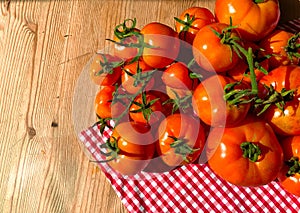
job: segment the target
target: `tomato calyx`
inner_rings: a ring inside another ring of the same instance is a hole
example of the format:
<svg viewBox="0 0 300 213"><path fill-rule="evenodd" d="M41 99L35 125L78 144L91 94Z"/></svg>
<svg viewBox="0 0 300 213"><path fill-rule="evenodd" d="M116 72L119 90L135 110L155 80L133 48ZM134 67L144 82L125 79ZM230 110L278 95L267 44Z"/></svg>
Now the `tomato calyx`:
<svg viewBox="0 0 300 213"><path fill-rule="evenodd" d="M129 76L134 78L133 86L136 87L140 85L145 86L147 81L148 83L152 77L153 72L142 72L142 68L141 70L140 66L138 61L137 66L136 74L134 74L130 72L125 69L124 70L125 73L129 75Z"/></svg>
<svg viewBox="0 0 300 213"><path fill-rule="evenodd" d="M277 92L271 84L270 86L264 85L268 92L266 96L263 99L259 98L256 99L254 104L255 108L259 108L259 107L263 106L262 110L257 114L258 116L265 112L269 107L273 104L279 108L283 113L284 111L284 107L286 103L287 102L293 100L295 90L287 90L284 88L280 91L282 92Z"/></svg>
<svg viewBox="0 0 300 213"><path fill-rule="evenodd" d="M224 88L224 100L231 105L247 104L253 101L253 98L248 98L253 94L251 90L252 89L246 89L242 90L236 89L234 88L242 83L242 79L241 81L239 81L227 84Z"/></svg>
<svg viewBox="0 0 300 213"><path fill-rule="evenodd" d="M100 133L103 134L106 129L106 128L111 129L113 129L112 124L111 126L110 121L113 119L111 118L102 118L97 115L97 117L98 121L92 126L95 127L93 126L98 126L99 128Z"/></svg>
<svg viewBox="0 0 300 213"><path fill-rule="evenodd" d="M175 98L166 100L166 101L162 103L163 105L168 104L172 104L172 114L173 114L178 110L182 110L184 114L187 110L192 108L192 93L187 95L183 97L180 97L177 92L171 89L175 96Z"/></svg>
<svg viewBox="0 0 300 213"><path fill-rule="evenodd" d="M186 13L184 17L184 20L182 20L176 17L174 17L175 21L179 22L179 23L184 25L183 29L179 32L188 31L192 26L192 24L195 20L195 16L190 16L190 14Z"/></svg>
<svg viewBox="0 0 300 213"><path fill-rule="evenodd" d="M300 32L298 32L298 33L294 35L288 40L287 45L285 48L285 50L291 62L292 60L293 62L293 57L297 57L298 58L300 57L300 53L298 52L300 48L300 43L298 41L300 38Z"/></svg>
<svg viewBox="0 0 300 213"><path fill-rule="evenodd" d="M138 109L134 110L130 110L131 113L139 113L141 112L145 120L148 122L150 121L150 118L153 112L153 110L151 108L154 103L160 99L161 98L156 98L148 102L147 99L146 93L145 91L141 93L142 102L141 103L136 101L132 101L132 105L133 104L139 107Z"/></svg>
<svg viewBox="0 0 300 213"><path fill-rule="evenodd" d="M257 4L266 2L266 0L253 0L253 2Z"/></svg>
<svg viewBox="0 0 300 213"><path fill-rule="evenodd" d="M188 145L186 140L182 138L183 139L178 138L174 136L167 136L174 140L175 141L170 144L171 149L172 148L174 148L174 152L179 155L182 156L183 160L188 163L191 161L188 159L188 155L193 153L201 149L196 149L191 147Z"/></svg>
<svg viewBox="0 0 300 213"><path fill-rule="evenodd" d="M101 54L103 59L103 61L100 60L99 62L102 69L95 73L95 76L99 76L103 74L113 74L115 68L122 66L124 63L125 62L121 60L119 61L109 61L105 55L103 54Z"/></svg>
<svg viewBox="0 0 300 213"><path fill-rule="evenodd" d="M101 155L105 156L106 158L105 160L93 161L91 162L102 163L106 163L114 160L118 157L120 150L118 146L118 139L112 136L113 137L108 138L106 142L100 145L100 149L106 149L106 152L100 150Z"/></svg>
<svg viewBox="0 0 300 213"><path fill-rule="evenodd" d="M241 142L240 148L242 149L243 155L244 158L248 158L251 162L255 162L259 159L258 158L261 154L261 148L260 150L259 146L252 142L243 142L242 144Z"/></svg>
<svg viewBox="0 0 300 213"><path fill-rule="evenodd" d="M289 168L288 172L286 174L287 177L293 176L298 173L299 175L300 173L300 164L299 157L294 156L292 157L287 161L285 162L286 164Z"/></svg>

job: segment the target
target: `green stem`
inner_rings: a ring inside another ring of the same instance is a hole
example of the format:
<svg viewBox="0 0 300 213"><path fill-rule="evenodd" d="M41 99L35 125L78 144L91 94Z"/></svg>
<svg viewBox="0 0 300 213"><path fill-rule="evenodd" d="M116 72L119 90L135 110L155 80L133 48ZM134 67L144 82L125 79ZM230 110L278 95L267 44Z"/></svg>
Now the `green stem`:
<svg viewBox="0 0 300 213"><path fill-rule="evenodd" d="M259 155L261 155L261 150L258 145L254 144L256 143L248 142L243 142L242 144L241 142L240 148L242 149L243 155L244 158L248 158L251 162L256 162L258 159Z"/></svg>
<svg viewBox="0 0 300 213"><path fill-rule="evenodd" d="M181 155L184 161L188 163L190 162L190 161L187 156L199 150L199 149L192 148L192 147L188 145L185 139L180 139L174 136L168 136L174 140L174 142L170 144L170 147L175 149L175 153Z"/></svg>
<svg viewBox="0 0 300 213"><path fill-rule="evenodd" d="M288 177L292 176L298 173L299 175L300 173L300 162L298 157L293 157L288 161L287 160L286 165L289 166L289 169L286 175Z"/></svg>
<svg viewBox="0 0 300 213"><path fill-rule="evenodd" d="M231 42L246 58L248 65L250 74L251 86L252 95L257 95L258 93L258 88L257 81L254 69L253 54L252 48L250 47L249 46L248 51L244 49L241 45L236 42L237 41L232 40Z"/></svg>

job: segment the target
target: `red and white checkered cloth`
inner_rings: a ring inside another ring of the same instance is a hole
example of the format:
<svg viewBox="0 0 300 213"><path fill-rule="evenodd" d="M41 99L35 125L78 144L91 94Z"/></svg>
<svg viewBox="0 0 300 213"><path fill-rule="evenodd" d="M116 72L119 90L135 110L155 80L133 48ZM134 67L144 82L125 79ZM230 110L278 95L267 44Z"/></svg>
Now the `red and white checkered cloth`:
<svg viewBox="0 0 300 213"><path fill-rule="evenodd" d="M100 167L110 182L112 186L129 212L179 212L187 212L281 212L293 213L300 212L300 198L287 192L275 181L260 187L239 187L231 184L215 175L211 169L205 164L192 164L175 169L169 172L161 173L149 173L143 172L132 177L123 176L112 170L107 164L101 163ZM96 161L103 160L103 156L101 156L99 146L109 137L110 131L106 130L102 136L97 126L93 126L81 132L79 137L88 151L93 156ZM294 32L299 32L300 26L300 18L279 27Z"/></svg>
<svg viewBox="0 0 300 213"><path fill-rule="evenodd" d="M192 164L178 168L169 172L161 173L149 173L143 172L132 177L126 176L122 176L110 168L107 164L101 163L99 165L124 205L125 205L129 212L192 212L272 212L300 212L300 198L287 192L275 181L267 185L259 187L238 187L231 184L216 176L208 166L204 164ZM98 126L94 126L80 133L80 139L84 144L87 149L97 161L104 159L101 155L99 146L109 137L110 132L107 129L101 137Z"/></svg>

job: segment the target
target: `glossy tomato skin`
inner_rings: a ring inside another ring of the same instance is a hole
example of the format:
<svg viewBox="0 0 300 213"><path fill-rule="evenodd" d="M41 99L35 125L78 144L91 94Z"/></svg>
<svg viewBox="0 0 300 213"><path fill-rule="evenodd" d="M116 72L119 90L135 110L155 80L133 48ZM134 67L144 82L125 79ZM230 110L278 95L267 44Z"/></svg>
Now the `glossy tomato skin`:
<svg viewBox="0 0 300 213"><path fill-rule="evenodd" d="M178 37L178 33L168 26L164 24L157 22L151 22L144 26L140 31L144 38L144 43L153 46L151 47L145 47L143 51L142 57L146 64L154 68L163 68L172 63L177 57L179 53L180 47L180 40Z"/></svg>
<svg viewBox="0 0 300 213"><path fill-rule="evenodd" d="M298 65L300 60L299 57L294 56L290 59L288 55L288 50L287 48L288 44L288 40L295 35L291 33L284 30L274 30L271 34L267 35L263 40L261 40L259 44L261 48L263 48L266 54L274 55L269 59L270 63L270 69L274 69L282 65L287 65L291 64ZM300 39L298 39L296 43L299 45L300 43ZM298 52L300 55L300 48L298 48Z"/></svg>
<svg viewBox="0 0 300 213"><path fill-rule="evenodd" d="M123 68L123 70L121 78L122 82L122 86L128 93L132 94L136 94L140 91L142 87L146 87L145 88L146 91L151 89L153 87L155 79L153 78L151 78L148 82L146 86L141 83L140 83L135 86L134 81L135 83L136 78L133 76L137 76L138 67L140 70L142 74L143 72L143 74L148 71L152 71L154 69L153 68L147 65L144 61L140 59L141 60L136 61L132 63L126 64Z"/></svg>
<svg viewBox="0 0 300 213"><path fill-rule="evenodd" d="M283 156L282 149L271 127L265 121L248 118L236 127L226 128L214 128L209 134L207 141L207 153L208 163L211 169L218 175L230 183L240 186L258 186L270 183L272 181L276 178L282 166ZM248 159L250 158L243 157L243 152L240 145L244 142L250 142L258 146L262 153L258 157L257 161L253 162ZM220 136L220 132L222 132L221 138Z"/></svg>
<svg viewBox="0 0 300 213"><path fill-rule="evenodd" d="M148 164L154 154L155 148L155 142L148 126L132 122L125 122L117 125L113 131L110 140L113 141L117 141L117 145L118 149L117 158L113 160L108 162L108 165L115 170L124 175L134 175L138 173L144 169Z"/></svg>
<svg viewBox="0 0 300 213"><path fill-rule="evenodd" d="M288 175L287 174L290 168L288 164L284 164L284 165L281 171L278 176L278 178L279 182L284 189L291 193L295 195L300 196L300 173L298 172L290 176ZM293 136L287 137L281 141L282 146L284 155L284 160L285 162L289 161L292 157L295 157L300 158L300 137L299 135L297 136Z"/></svg>
<svg viewBox="0 0 300 213"><path fill-rule="evenodd" d="M194 91L193 96L192 102L194 110L201 120L208 125L216 127L225 126L232 126L236 125L243 120L246 116L250 108L250 104L246 104L232 105L224 100L224 89L225 85L235 82L233 79L226 76L220 75L214 75L201 82ZM248 88L248 84L242 84L236 87L236 89L244 89Z"/></svg>
<svg viewBox="0 0 300 213"><path fill-rule="evenodd" d="M188 163L192 163L199 157L203 150L205 142L205 134L204 129L199 119L194 118L190 115L176 113L167 117L163 120L159 126L158 131L159 137L158 152L164 162L169 166L174 167ZM176 153L175 148L170 144L174 144L175 140L174 138L181 140L192 149L196 151L192 151L185 154L184 157L181 155ZM186 156L187 161L183 160Z"/></svg>
<svg viewBox="0 0 300 213"><path fill-rule="evenodd" d="M94 108L97 115L101 118L110 118L112 117L111 108L111 102L113 99L113 92L115 91L115 87L113 86L105 86L99 90L96 95L94 102Z"/></svg>
<svg viewBox="0 0 300 213"><path fill-rule="evenodd" d="M111 65L115 63L117 64L122 63L122 60L118 57L107 54L103 54L97 53L94 57L89 68L90 77L95 84L103 86L111 86L115 84L119 79L121 75L121 65L117 66L113 68L112 66L114 65ZM101 65L101 63L105 63L106 60L107 62L105 66Z"/></svg>
<svg viewBox="0 0 300 213"><path fill-rule="evenodd" d="M280 92L284 87L287 91L293 89L295 90L293 99L285 104L283 111L274 105L270 106L263 114L263 118L267 120L270 124L276 133L283 135L295 135L300 134L300 95L299 91L300 85L300 66L288 65L286 66L281 66L273 70L267 75L262 78L259 82L260 86L263 85L269 86L272 85L276 91ZM261 95L264 96L264 94Z"/></svg>
<svg viewBox="0 0 300 213"><path fill-rule="evenodd" d="M278 0L266 0L260 3L256 3L255 1L251 0L216 0L215 7L215 14L217 21L229 24L230 22L230 16L232 19L232 26L238 26L237 29L243 39L250 41L258 41L260 40L274 30L278 23L280 16L280 12Z"/></svg>
<svg viewBox="0 0 300 213"><path fill-rule="evenodd" d="M192 79L189 76L189 71L188 67L184 64L180 62L177 62L172 64L167 68L166 68L162 75L162 79L164 83L164 84L170 87L180 89L192 89L193 83Z"/></svg>
<svg viewBox="0 0 300 213"><path fill-rule="evenodd" d="M222 23L214 23L205 26L199 30L194 39L193 44L193 53L195 60L199 65L199 66L208 71L213 72L218 72L216 73L224 72L232 68L236 65L239 60L238 56L231 46L228 44L222 43L221 38L217 36L213 30L219 33L222 33L222 30L228 27L229 25ZM233 31L230 37L238 36Z"/></svg>
<svg viewBox="0 0 300 213"><path fill-rule="evenodd" d="M118 57L128 61L138 56L139 50L137 47L130 47L122 45L123 44L128 45L131 44L138 44L139 42L138 36L134 35L133 35L120 39L118 37L114 36L114 41L119 42L114 44L114 55ZM134 29L132 29L133 32L138 33L141 31L135 27ZM118 43L122 43L122 44L118 44Z"/></svg>
<svg viewBox="0 0 300 213"><path fill-rule="evenodd" d="M184 24L177 21L175 26L176 30L179 34L179 38L189 43L190 44L192 44L195 36L199 30L200 29L206 25L210 24L214 22L215 22L215 18L212 12L208 9L204 7L191 7L182 12L182 14L178 18L182 21L186 23Z"/></svg>

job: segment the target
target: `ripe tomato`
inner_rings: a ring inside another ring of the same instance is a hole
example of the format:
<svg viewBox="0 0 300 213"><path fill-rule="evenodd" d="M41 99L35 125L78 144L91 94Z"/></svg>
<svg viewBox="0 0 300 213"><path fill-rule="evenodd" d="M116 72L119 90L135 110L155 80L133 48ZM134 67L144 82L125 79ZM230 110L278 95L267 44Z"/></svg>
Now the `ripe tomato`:
<svg viewBox="0 0 300 213"><path fill-rule="evenodd" d="M215 14L217 21L229 24L230 22L230 18L232 18L232 26L238 26L237 29L243 39L250 41L256 41L260 40L268 34L275 29L279 20L280 16L280 12L278 0L216 0L215 5Z"/></svg>
<svg viewBox="0 0 300 213"><path fill-rule="evenodd" d="M152 67L148 66L143 60L139 59L139 60L129 64L126 64L123 69L122 78L121 76L122 82L122 86L127 92L131 94L135 94L144 86L146 91L151 89L153 87L155 79L150 76L148 76L146 72L148 71L152 71ZM149 81L148 80L148 78L152 78ZM148 82L147 85L143 85L147 83L145 82Z"/></svg>
<svg viewBox="0 0 300 213"><path fill-rule="evenodd" d="M221 23L214 23L205 26L199 30L194 39L193 44L193 53L195 60L199 65L199 66L208 71L213 72L217 72L217 73L226 71L232 68L236 65L239 60L239 57L232 47L229 40L238 35L234 31L230 32L225 29L229 27L229 25ZM218 33L219 35L215 34Z"/></svg>
<svg viewBox="0 0 300 213"><path fill-rule="evenodd" d="M144 43L151 46L145 46L142 56L145 63L154 68L163 68L172 63L177 57L179 53L180 47L180 41L178 38L178 34L170 27L164 24L157 22L151 22L143 27L140 32L144 37Z"/></svg>
<svg viewBox="0 0 300 213"><path fill-rule="evenodd" d="M175 26L176 30L179 34L179 38L189 43L190 44L192 44L195 36L199 30L201 28L204 26L212 23L215 22L215 18L212 12L208 9L204 7L191 7L182 12L182 14L178 17L180 18L175 18L176 22Z"/></svg>
<svg viewBox="0 0 300 213"><path fill-rule="evenodd" d="M136 174L144 169L148 164L154 154L155 148L155 142L148 126L132 122L124 122L118 124L114 129L111 136L106 144L101 147L106 148L108 155L106 161L110 167L124 175L132 175Z"/></svg>
<svg viewBox="0 0 300 213"><path fill-rule="evenodd" d="M262 78L259 82L262 85L271 86L279 93L283 90L295 90L294 94L291 101L287 101L284 106L283 109L279 109L275 104L271 105L262 115L270 124L276 133L284 135L295 135L300 134L300 67L293 65L289 65L285 66L281 66L273 70L267 75ZM265 93L260 96L264 97ZM262 88L260 91L264 91Z"/></svg>
<svg viewBox="0 0 300 213"><path fill-rule="evenodd" d="M274 55L269 59L270 63L270 68L273 69L281 65L287 65L292 64L297 65L300 61L300 39L299 37L300 33L298 36L286 31L282 30L274 30L274 31L263 39L260 43L260 47L264 49L266 53L267 54Z"/></svg>
<svg viewBox="0 0 300 213"><path fill-rule="evenodd" d="M93 82L98 85L105 86L110 86L115 84L119 79L121 75L121 67L122 61L120 58L107 54L96 54L90 66L89 73L90 71L90 76Z"/></svg>
<svg viewBox="0 0 300 213"><path fill-rule="evenodd" d="M133 102L129 109L129 114L131 119L137 122L145 124L149 124L151 125L159 121L162 115L162 104L159 97L156 96L150 92L143 92L136 97Z"/></svg>
<svg viewBox="0 0 300 213"><path fill-rule="evenodd" d="M127 19L122 23L118 25L117 25L114 31L114 55L125 60L130 60L135 57L138 56L139 52L139 48L137 47L131 47L129 46L133 44L137 45L139 42L139 35L140 30L136 28L136 19Z"/></svg>
<svg viewBox="0 0 300 213"><path fill-rule="evenodd" d="M300 161L299 163L300 155L300 136L291 136L286 138L281 142L283 150L285 163L281 171L278 176L278 179L282 187L289 192L295 195L300 196Z"/></svg>
<svg viewBox="0 0 300 213"><path fill-rule="evenodd" d="M113 92L115 91L115 87L113 86L103 86L97 93L94 102L94 106L96 114L101 118L112 118L111 107L111 103L113 99Z"/></svg>
<svg viewBox="0 0 300 213"><path fill-rule="evenodd" d="M165 85L170 87L173 88L182 89L191 90L193 85L193 81L190 77L189 74L189 70L186 65L182 64L184 63L177 62L172 64L163 72L162 77L162 79Z"/></svg>
<svg viewBox="0 0 300 213"><path fill-rule="evenodd" d="M208 78L201 82L197 87L194 92L192 102L194 110L201 120L208 125L217 127L224 126L231 126L236 125L243 120L246 116L250 108L250 104L231 104L227 101L225 101L224 96L225 95L224 88L227 85L236 81L228 77L221 75L215 75ZM234 87L235 90L247 89L249 86L242 83Z"/></svg>
<svg viewBox="0 0 300 213"><path fill-rule="evenodd" d="M169 116L162 121L158 128L159 140L158 153L162 159L167 165L175 167L181 165L194 162L200 155L203 150L205 142L205 134L204 129L200 123L200 120L193 117L185 114L181 114L177 113Z"/></svg>
<svg viewBox="0 0 300 213"><path fill-rule="evenodd" d="M207 141L207 150L208 164L215 173L230 183L241 186L258 186L266 184L274 180L277 176L281 168L283 160L283 156L282 149L271 127L265 122L261 120L256 120L248 118L239 125L235 127L219 128L214 128L209 134ZM219 137L221 131L224 131L222 136Z"/></svg>

